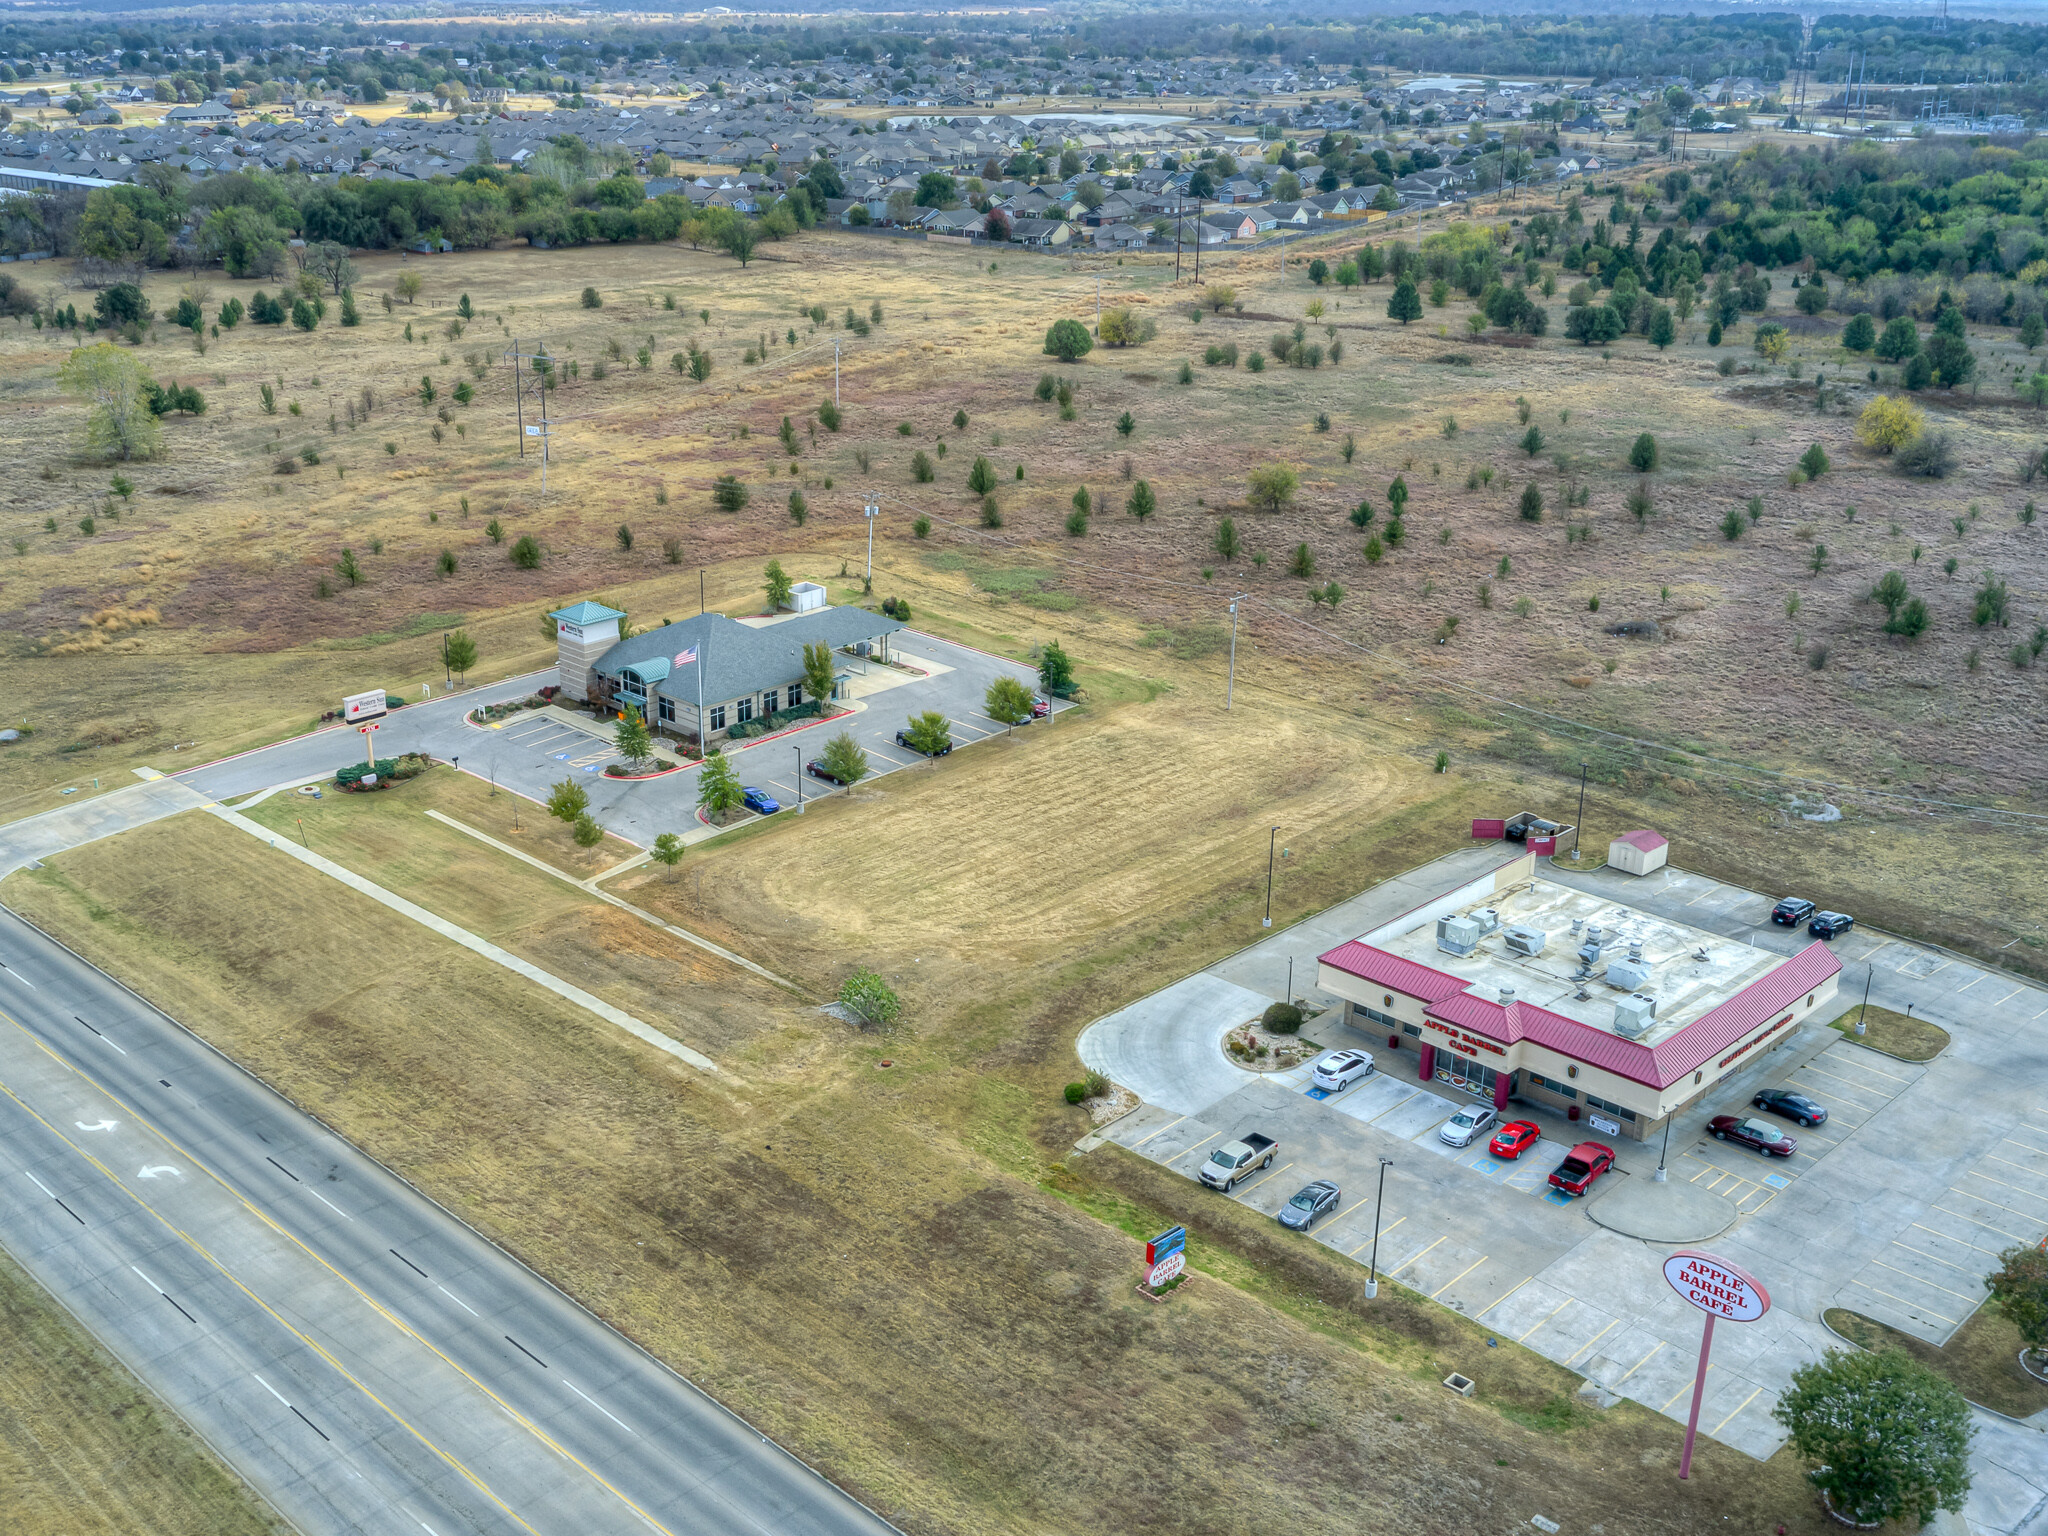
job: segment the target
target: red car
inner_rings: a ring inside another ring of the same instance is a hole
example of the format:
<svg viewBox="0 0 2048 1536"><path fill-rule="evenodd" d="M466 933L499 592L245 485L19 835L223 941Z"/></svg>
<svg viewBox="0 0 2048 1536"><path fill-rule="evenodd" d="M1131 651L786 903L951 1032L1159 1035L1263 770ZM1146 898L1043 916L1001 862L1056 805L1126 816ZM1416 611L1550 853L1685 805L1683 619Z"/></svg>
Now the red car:
<svg viewBox="0 0 2048 1536"><path fill-rule="evenodd" d="M1767 1156L1791 1157L1797 1149L1797 1140L1767 1122L1752 1118L1741 1118L1726 1115L1714 1117L1707 1128L1717 1139L1752 1148Z"/></svg>
<svg viewBox="0 0 2048 1536"><path fill-rule="evenodd" d="M1045 697L1034 697L1031 711L1033 719L1045 718L1050 715L1052 708L1051 704Z"/></svg>
<svg viewBox="0 0 2048 1536"><path fill-rule="evenodd" d="M1502 1125L1490 1142L1488 1150L1492 1155L1510 1160L1517 1159L1540 1140L1540 1129L1534 1122L1519 1120Z"/></svg>
<svg viewBox="0 0 2048 1536"><path fill-rule="evenodd" d="M1599 1176L1612 1168L1615 1158L1613 1149L1603 1144L1589 1141L1575 1147L1559 1167L1549 1175L1549 1184L1569 1195L1582 1196Z"/></svg>

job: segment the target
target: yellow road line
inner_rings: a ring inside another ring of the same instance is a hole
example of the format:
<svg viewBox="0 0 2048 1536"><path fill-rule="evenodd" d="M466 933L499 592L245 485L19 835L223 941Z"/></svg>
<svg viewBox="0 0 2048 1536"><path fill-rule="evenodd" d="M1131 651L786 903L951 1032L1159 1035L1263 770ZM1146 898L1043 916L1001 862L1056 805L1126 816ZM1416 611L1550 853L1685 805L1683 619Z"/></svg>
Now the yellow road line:
<svg viewBox="0 0 2048 1536"><path fill-rule="evenodd" d="M1668 1399L1660 1411L1668 1413L1673 1404L1692 1390L1698 1378L1690 1380ZM1718 1367L1718 1362L1710 1362L1707 1367L1708 1372Z"/></svg>
<svg viewBox="0 0 2048 1536"><path fill-rule="evenodd" d="M1289 1164L1283 1165L1279 1168L1271 1170L1252 1184L1245 1187L1244 1193L1248 1194L1252 1190L1258 1188L1296 1164L1291 1160Z"/></svg>
<svg viewBox="0 0 2048 1536"><path fill-rule="evenodd" d="M1533 1275L1527 1276L1486 1308L1479 1313L1474 1315L1475 1322L1503 1304L1515 1294L1532 1279Z"/></svg>
<svg viewBox="0 0 2048 1536"><path fill-rule="evenodd" d="M1133 1145L1134 1147L1141 1146L1158 1135L1187 1119L1188 1115L1181 1115L1156 1130Z"/></svg>
<svg viewBox="0 0 2048 1536"><path fill-rule="evenodd" d="M1430 1295L1432 1300L1440 1296L1453 1285L1464 1278L1487 1261L1487 1256L1483 1255L1479 1259Z"/></svg>
<svg viewBox="0 0 2048 1536"><path fill-rule="evenodd" d="M1384 1228L1380 1229L1379 1235L1383 1237L1390 1233L1408 1218L1404 1215ZM1371 1242L1372 1238L1368 1237L1347 1254L1346 1257L1351 1257L1364 1248Z"/></svg>
<svg viewBox="0 0 2048 1536"><path fill-rule="evenodd" d="M1520 1343L1525 1341L1544 1326L1577 1298L1568 1297L1550 1313L1517 1338L1516 1342Z"/></svg>
<svg viewBox="0 0 2048 1536"><path fill-rule="evenodd" d="M1341 1220L1343 1216L1355 1210L1370 1198L1362 1196L1338 1214L1332 1221Z"/></svg>
<svg viewBox="0 0 2048 1536"><path fill-rule="evenodd" d="M1759 1385L1750 1395L1711 1430L1710 1434L1718 1436L1721 1430L1752 1402L1764 1389Z"/></svg>
<svg viewBox="0 0 2048 1536"><path fill-rule="evenodd" d="M1187 1152L1196 1151L1223 1133L1217 1132L1199 1142L1191 1144L1174 1156L1184 1156Z"/></svg>
<svg viewBox="0 0 2048 1536"><path fill-rule="evenodd" d="M1447 1240L1448 1233L1436 1239L1419 1251L1408 1260L1387 1273L1391 1275L1398 1273L1416 1263L1435 1247Z"/></svg>
<svg viewBox="0 0 2048 1536"><path fill-rule="evenodd" d="M1666 1341L1659 1339L1641 1359L1618 1379L1616 1383L1617 1387L1631 1377L1657 1353L1666 1347Z"/></svg>
<svg viewBox="0 0 2048 1536"><path fill-rule="evenodd" d="M1620 1319L1615 1317L1606 1327L1602 1329L1563 1362L1568 1367L1589 1350L1608 1332L1619 1325Z"/></svg>
<svg viewBox="0 0 2048 1536"><path fill-rule="evenodd" d="M543 1444L572 1463L664 1535L669 1531L623 1492L530 1419L255 1204L219 1174L86 1071L35 1037L2 1009L0 1017L20 1030L44 1053L96 1089L176 1153L184 1157L243 1205L250 1213L335 1278L393 1326L426 1349L492 1401ZM226 1279L324 1359L398 1423L528 1530L534 1529L453 1456L438 1447L349 1372L321 1346L292 1327L199 1244L168 1221L92 1155L71 1142L2 1084L0 1089L97 1168L127 1196L206 1259Z"/></svg>

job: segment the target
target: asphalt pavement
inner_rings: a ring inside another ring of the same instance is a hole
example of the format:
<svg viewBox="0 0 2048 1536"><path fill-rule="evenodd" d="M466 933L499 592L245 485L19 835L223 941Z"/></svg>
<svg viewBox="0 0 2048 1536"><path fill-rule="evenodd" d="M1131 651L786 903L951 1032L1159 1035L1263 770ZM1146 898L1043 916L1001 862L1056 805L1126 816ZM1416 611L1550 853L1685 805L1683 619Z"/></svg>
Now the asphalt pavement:
<svg viewBox="0 0 2048 1536"><path fill-rule="evenodd" d="M0 925L0 1242L288 1519L309 1536L359 1532L499 1533L773 1533L777 1536L883 1536L891 1527L429 1200L102 973L8 913Z"/></svg>

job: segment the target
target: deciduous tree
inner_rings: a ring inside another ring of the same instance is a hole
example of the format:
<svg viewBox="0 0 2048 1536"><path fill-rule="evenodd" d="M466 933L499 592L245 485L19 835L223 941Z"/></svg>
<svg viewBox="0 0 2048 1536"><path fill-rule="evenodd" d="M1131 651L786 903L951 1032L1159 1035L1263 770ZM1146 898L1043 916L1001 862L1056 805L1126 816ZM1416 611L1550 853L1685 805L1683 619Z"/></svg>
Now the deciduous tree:
<svg viewBox="0 0 2048 1536"><path fill-rule="evenodd" d="M1896 1348L1873 1354L1858 1350L1829 1350L1820 1360L1797 1370L1772 1412L1787 1429L1797 1454L1814 1465L1809 1478L1843 1517L1863 1523L1911 1518L1923 1526L1941 1509L1960 1512L1970 1486L1968 1451L1972 1429L1968 1405L1953 1385Z"/></svg>

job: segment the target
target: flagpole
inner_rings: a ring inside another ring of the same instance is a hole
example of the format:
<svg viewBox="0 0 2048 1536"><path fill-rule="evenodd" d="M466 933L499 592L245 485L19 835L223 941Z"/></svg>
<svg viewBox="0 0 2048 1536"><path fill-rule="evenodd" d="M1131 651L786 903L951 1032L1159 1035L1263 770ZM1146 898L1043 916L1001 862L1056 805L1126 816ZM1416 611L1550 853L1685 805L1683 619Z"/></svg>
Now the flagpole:
<svg viewBox="0 0 2048 1536"><path fill-rule="evenodd" d="M708 734L706 728L703 699L703 676L708 650L708 635L700 640L695 664L697 671L697 716L700 762L708 755Z"/></svg>

